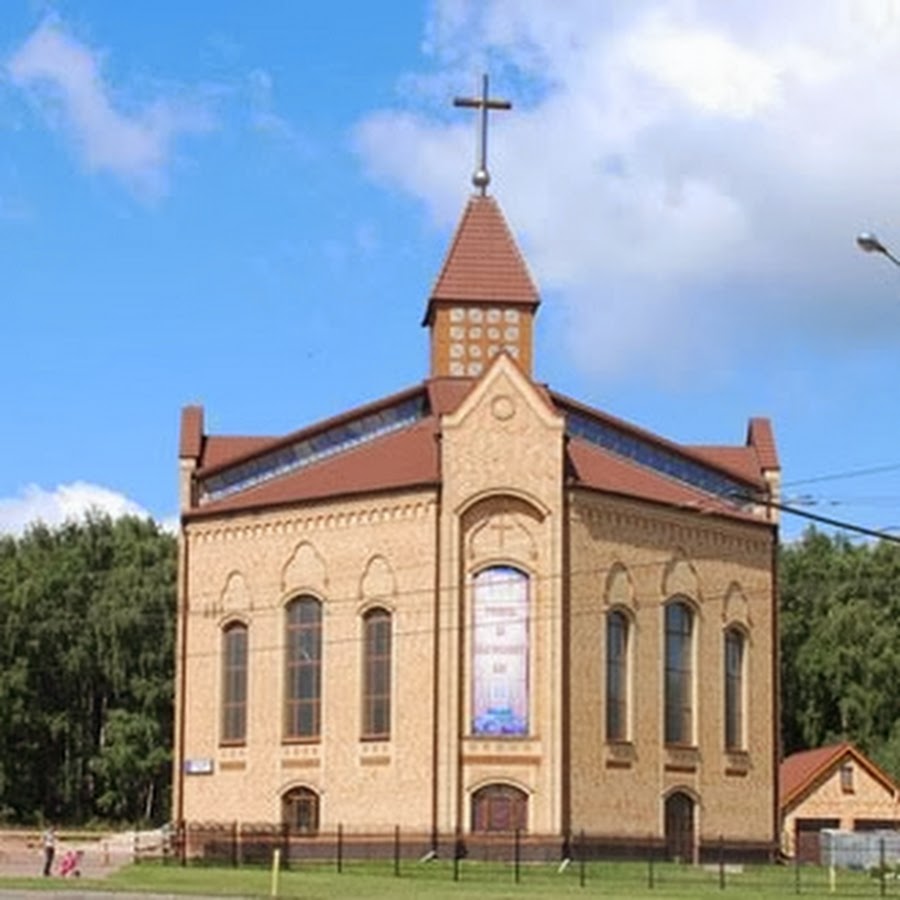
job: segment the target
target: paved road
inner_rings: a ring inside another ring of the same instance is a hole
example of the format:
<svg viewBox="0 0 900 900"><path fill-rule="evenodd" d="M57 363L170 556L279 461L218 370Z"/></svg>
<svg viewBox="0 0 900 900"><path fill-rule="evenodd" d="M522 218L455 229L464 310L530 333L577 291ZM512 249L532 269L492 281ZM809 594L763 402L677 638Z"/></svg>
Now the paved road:
<svg viewBox="0 0 900 900"><path fill-rule="evenodd" d="M211 895L153 894L143 892L101 891L80 890L76 889L62 891L58 890L50 891L41 890L27 891L20 889L12 890L0 889L0 900L221 900ZM253 900L253 898L230 897L229 900Z"/></svg>

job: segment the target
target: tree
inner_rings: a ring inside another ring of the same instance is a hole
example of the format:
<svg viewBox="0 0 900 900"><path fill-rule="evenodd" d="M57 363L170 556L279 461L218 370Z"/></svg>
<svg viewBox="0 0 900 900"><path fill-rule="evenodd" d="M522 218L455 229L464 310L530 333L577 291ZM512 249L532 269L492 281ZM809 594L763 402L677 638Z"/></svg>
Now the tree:
<svg viewBox="0 0 900 900"><path fill-rule="evenodd" d="M842 740L850 740L894 773L900 774L900 696L893 689L900 677L900 546L892 542L854 544L842 536L830 537L811 529L798 542L782 547L780 571L782 730L785 753Z"/></svg>
<svg viewBox="0 0 900 900"><path fill-rule="evenodd" d="M54 530L38 524L20 538L0 538L0 816L17 823L49 818L62 822L81 823L97 817L164 820L167 814L172 715L177 542L150 520L91 515L83 523L68 523Z"/></svg>

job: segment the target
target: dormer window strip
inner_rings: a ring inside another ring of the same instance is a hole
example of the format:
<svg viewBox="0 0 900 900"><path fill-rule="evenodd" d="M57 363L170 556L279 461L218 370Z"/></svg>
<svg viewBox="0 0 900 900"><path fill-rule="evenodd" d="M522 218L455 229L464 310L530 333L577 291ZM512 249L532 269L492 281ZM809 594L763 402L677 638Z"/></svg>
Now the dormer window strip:
<svg viewBox="0 0 900 900"><path fill-rule="evenodd" d="M582 438L592 444L638 464L715 496L739 508L748 508L751 504L749 497L750 489L745 484L612 426L570 410L566 412L566 431L570 436Z"/></svg>
<svg viewBox="0 0 900 900"><path fill-rule="evenodd" d="M425 396L417 396L396 405L328 429L203 479L200 484L200 503L207 503L215 501L303 468L376 439L387 434L411 426L425 417L427 409Z"/></svg>

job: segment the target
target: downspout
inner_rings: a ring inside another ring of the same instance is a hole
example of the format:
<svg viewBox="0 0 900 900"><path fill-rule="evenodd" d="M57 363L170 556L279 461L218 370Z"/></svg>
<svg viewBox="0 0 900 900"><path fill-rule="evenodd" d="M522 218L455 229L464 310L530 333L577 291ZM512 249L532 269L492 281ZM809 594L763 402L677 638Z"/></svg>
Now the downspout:
<svg viewBox="0 0 900 900"><path fill-rule="evenodd" d="M571 828L571 650L570 646L571 626L570 618L571 606L570 537L570 513L571 495L565 478L565 466L566 454L564 446L563 459L562 488L563 492L561 537L562 541L561 556L562 571L561 588L561 639L562 643L561 662L562 668L561 733L561 823L563 840L569 840Z"/></svg>
<svg viewBox="0 0 900 900"><path fill-rule="evenodd" d="M187 661L188 609L188 564L189 544L184 523L182 520L180 540L178 616L178 701L177 719L178 735L175 778L176 790L176 826L180 828L183 824L184 812L184 784L186 693L187 680L186 675Z"/></svg>
<svg viewBox="0 0 900 900"><path fill-rule="evenodd" d="M781 824L779 786L779 771L782 754L781 741L781 689L780 666L780 607L779 576L779 528L776 522L772 527L771 573L772 583L772 680L773 700L772 733L773 777L773 837L776 855L780 850L781 842Z"/></svg>
<svg viewBox="0 0 900 900"><path fill-rule="evenodd" d="M439 749L440 729L439 725L440 695L441 591L441 568L442 482L438 486L435 510L434 565L433 650L432 695L432 752L431 817L432 851L437 852L439 829ZM440 454L440 444L438 436L438 451Z"/></svg>

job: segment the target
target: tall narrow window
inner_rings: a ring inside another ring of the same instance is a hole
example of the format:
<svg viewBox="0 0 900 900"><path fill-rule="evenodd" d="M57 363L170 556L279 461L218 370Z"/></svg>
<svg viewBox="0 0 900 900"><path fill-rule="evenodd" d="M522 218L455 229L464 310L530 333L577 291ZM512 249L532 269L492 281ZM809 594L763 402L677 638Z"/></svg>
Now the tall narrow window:
<svg viewBox="0 0 900 900"><path fill-rule="evenodd" d="M529 581L526 573L508 566L495 566L483 570L475 576L473 586L472 683L472 707L471 730L474 735L507 736L527 735L529 731Z"/></svg>
<svg viewBox="0 0 900 900"><path fill-rule="evenodd" d="M725 721L725 741L726 749L733 750L745 749L744 724L744 652L745 642L744 635L739 630L732 628L725 632L725 707L724 711Z"/></svg>
<svg viewBox="0 0 900 900"><path fill-rule="evenodd" d="M321 631L321 603L313 597L301 597L291 602L286 609L286 687L285 736L289 739L314 739L320 735L321 667L322 640Z"/></svg>
<svg viewBox="0 0 900 900"><path fill-rule="evenodd" d="M625 613L619 610L614 610L607 616L606 669L606 737L608 741L624 741L628 739L629 722L628 717L628 662L629 622Z"/></svg>
<svg viewBox="0 0 900 900"><path fill-rule="evenodd" d="M390 736L391 718L391 665L392 643L390 614L385 609L375 609L368 612L363 619L364 643L364 660L362 734L363 738L387 740Z"/></svg>
<svg viewBox="0 0 900 900"><path fill-rule="evenodd" d="M670 744L693 744L693 673L692 669L693 613L684 602L673 602L666 606L665 613L665 743Z"/></svg>
<svg viewBox="0 0 900 900"><path fill-rule="evenodd" d="M222 635L222 716L221 737L222 743L235 744L243 743L246 739L248 662L247 657L247 627L241 623L234 622L226 626Z"/></svg>

